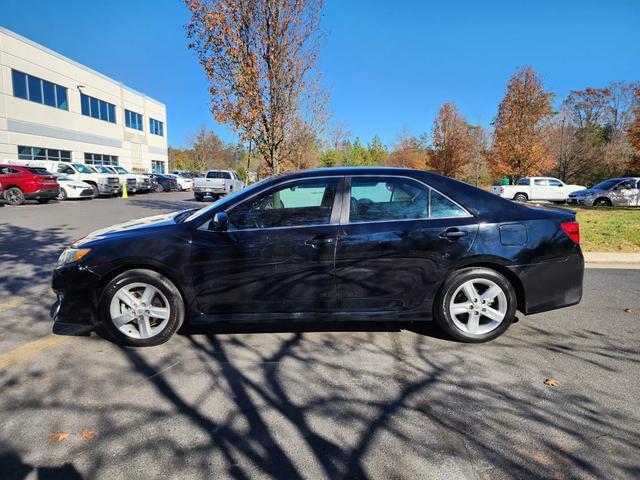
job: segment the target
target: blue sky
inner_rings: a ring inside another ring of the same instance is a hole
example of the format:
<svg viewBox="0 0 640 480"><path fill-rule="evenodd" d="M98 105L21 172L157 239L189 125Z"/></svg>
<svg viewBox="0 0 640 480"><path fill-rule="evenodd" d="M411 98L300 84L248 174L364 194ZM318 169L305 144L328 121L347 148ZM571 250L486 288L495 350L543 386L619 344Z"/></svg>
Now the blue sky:
<svg viewBox="0 0 640 480"><path fill-rule="evenodd" d="M640 81L640 0L436 1L326 0L323 22L327 35L321 53L320 65L325 83L331 94L330 107L334 118L366 142L376 133L390 146L405 126L415 133L430 131L436 112L445 101L454 101L470 122L489 126L510 76L518 66L530 64L540 72L547 88L562 98L572 89L603 86L612 80ZM183 146L190 132L205 124L229 142L235 139L232 131L214 122L209 111L205 78L192 52L188 51L184 26L188 20L187 8L178 0L44 1L4 2L0 24L166 103L168 112L168 136L170 145Z"/></svg>

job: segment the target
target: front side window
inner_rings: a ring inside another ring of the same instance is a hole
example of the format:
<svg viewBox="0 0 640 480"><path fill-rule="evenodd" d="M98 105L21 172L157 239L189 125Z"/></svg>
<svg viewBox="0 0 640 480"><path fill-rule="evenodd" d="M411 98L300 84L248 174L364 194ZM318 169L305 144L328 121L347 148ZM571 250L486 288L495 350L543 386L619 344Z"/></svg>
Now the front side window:
<svg viewBox="0 0 640 480"><path fill-rule="evenodd" d="M282 187L277 187L248 200L233 208L228 212L230 228L234 230L239 230L253 228L267 228L301 226L325 225L330 223L333 205L338 183L338 178L316 179L302 180L289 183Z"/></svg>
<svg viewBox="0 0 640 480"><path fill-rule="evenodd" d="M349 217L349 222L358 222L396 220L429 218L429 188L419 183L409 179L391 178L378 179L352 178Z"/></svg>
<svg viewBox="0 0 640 480"><path fill-rule="evenodd" d="M548 182L549 182L549 186L556 187L561 187L564 185L559 180L553 179L549 179Z"/></svg>
<svg viewBox="0 0 640 480"><path fill-rule="evenodd" d="M75 171L70 167L66 165L59 164L57 169L58 173L62 173L64 174L71 175L75 174Z"/></svg>
<svg viewBox="0 0 640 480"><path fill-rule="evenodd" d="M617 186L617 188L622 190L635 189L636 187L636 182L633 180L628 180L621 183Z"/></svg>

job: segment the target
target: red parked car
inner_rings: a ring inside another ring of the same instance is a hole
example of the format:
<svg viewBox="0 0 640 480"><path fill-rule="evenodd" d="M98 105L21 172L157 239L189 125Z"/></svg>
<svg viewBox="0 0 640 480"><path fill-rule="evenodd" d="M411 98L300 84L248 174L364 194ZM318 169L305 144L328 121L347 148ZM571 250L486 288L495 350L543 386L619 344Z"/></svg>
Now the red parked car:
<svg viewBox="0 0 640 480"><path fill-rule="evenodd" d="M59 185L55 176L49 172L43 169L13 165L0 165L0 182L5 200L11 205L21 205L28 199L34 199L41 203L46 203L56 198L59 193Z"/></svg>

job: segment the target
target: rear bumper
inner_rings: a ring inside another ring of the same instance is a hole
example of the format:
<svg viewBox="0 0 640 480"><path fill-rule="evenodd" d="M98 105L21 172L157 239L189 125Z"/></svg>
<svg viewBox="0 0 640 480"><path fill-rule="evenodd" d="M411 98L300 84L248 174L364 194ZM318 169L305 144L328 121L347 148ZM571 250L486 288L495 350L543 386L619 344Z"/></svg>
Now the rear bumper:
<svg viewBox="0 0 640 480"><path fill-rule="evenodd" d="M525 300L524 311L526 315L548 311L574 305L581 301L583 289L584 259L579 247L574 253L561 260L529 265L523 265L509 267L518 277L522 283Z"/></svg>
<svg viewBox="0 0 640 480"><path fill-rule="evenodd" d="M25 199L54 199L58 196L59 192L59 188L47 188L45 189L37 190L37 191L24 194Z"/></svg>
<svg viewBox="0 0 640 480"><path fill-rule="evenodd" d="M101 277L84 266L71 264L66 266L59 266L54 269L52 280L52 288L57 297L57 301L51 311L52 318L55 323L93 325L97 323L95 303L95 292Z"/></svg>
<svg viewBox="0 0 640 480"><path fill-rule="evenodd" d="M226 190L224 188L206 187L193 187L193 192L195 193L210 194L225 194Z"/></svg>

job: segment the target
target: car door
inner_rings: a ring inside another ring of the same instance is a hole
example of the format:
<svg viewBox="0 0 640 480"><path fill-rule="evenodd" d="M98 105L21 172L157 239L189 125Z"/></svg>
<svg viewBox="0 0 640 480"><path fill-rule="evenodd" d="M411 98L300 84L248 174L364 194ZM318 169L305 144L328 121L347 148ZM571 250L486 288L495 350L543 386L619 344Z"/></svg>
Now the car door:
<svg viewBox="0 0 640 480"><path fill-rule="evenodd" d="M608 195L614 206L636 206L638 201L638 192L636 179L629 179L623 181L617 185L610 191Z"/></svg>
<svg viewBox="0 0 640 480"><path fill-rule="evenodd" d="M547 200L550 194L547 179L543 178L536 178L532 180L531 188L531 193L530 200Z"/></svg>
<svg viewBox="0 0 640 480"><path fill-rule="evenodd" d="M200 310L206 314L319 312L334 310L336 303L334 268L336 241L341 197L337 194L343 177L334 177L294 180L270 188L226 209L229 219L229 230L221 232L210 231L205 224L195 231L192 242L192 270L194 290Z"/></svg>
<svg viewBox="0 0 640 480"><path fill-rule="evenodd" d="M338 310L348 312L363 312L367 313L413 311L429 308L438 287L449 270L450 265L466 253L472 244L478 229L477 220L462 207L435 190L412 178L392 176L366 177L355 176L347 180L347 190L343 206L336 253L336 280L338 291Z"/></svg>
<svg viewBox="0 0 640 480"><path fill-rule="evenodd" d="M556 179L550 178L548 181L548 187L549 199L555 201L564 201L568 196L565 185L561 181Z"/></svg>

